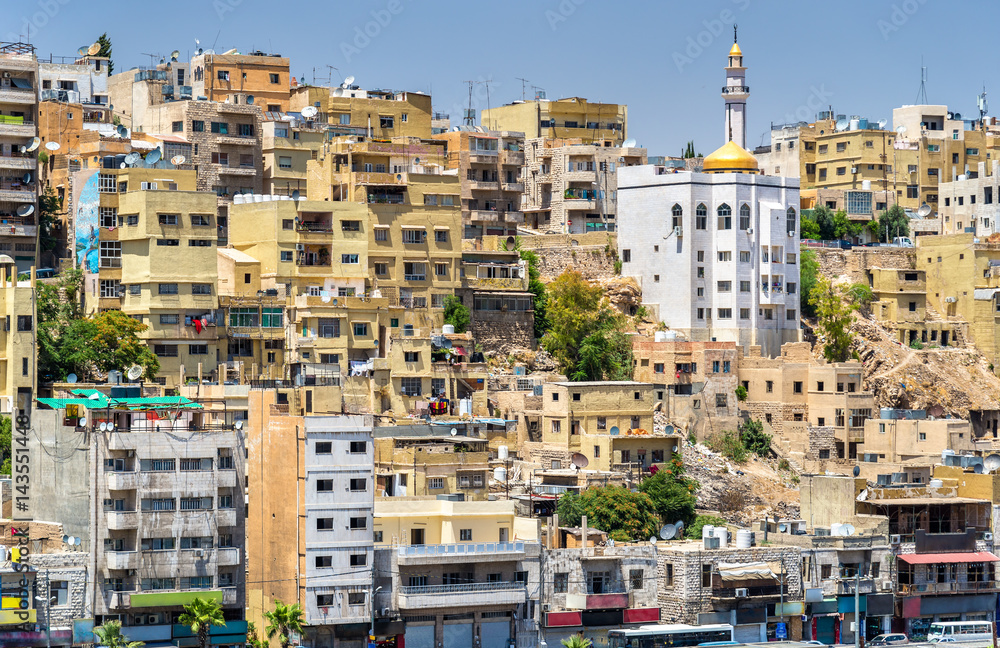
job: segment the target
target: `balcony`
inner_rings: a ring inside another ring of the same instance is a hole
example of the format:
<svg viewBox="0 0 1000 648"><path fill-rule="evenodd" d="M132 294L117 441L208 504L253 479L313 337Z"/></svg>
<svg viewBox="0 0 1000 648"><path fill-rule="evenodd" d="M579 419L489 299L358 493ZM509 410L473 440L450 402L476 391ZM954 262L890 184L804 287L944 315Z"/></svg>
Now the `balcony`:
<svg viewBox="0 0 1000 648"><path fill-rule="evenodd" d="M240 549L233 547L228 548L219 548L217 551L217 564L220 566L235 566L241 564L240 557Z"/></svg>
<svg viewBox="0 0 1000 648"><path fill-rule="evenodd" d="M525 542L510 542L498 543L480 543L401 546L397 548L397 559L399 565L417 565L509 561L522 560L525 556Z"/></svg>
<svg viewBox="0 0 1000 648"><path fill-rule="evenodd" d="M0 120L0 137L6 136L11 137L24 137L29 138L36 136L36 126L33 122L27 121L17 122Z"/></svg>
<svg viewBox="0 0 1000 648"><path fill-rule="evenodd" d="M862 578L858 582L852 577L843 577L836 582L836 595L853 595L856 589L861 594L866 594L875 593L875 587L874 580L869 578Z"/></svg>
<svg viewBox="0 0 1000 648"><path fill-rule="evenodd" d="M235 509L220 509L216 511L216 519L218 527L231 527L236 526L237 522L236 512Z"/></svg>
<svg viewBox="0 0 1000 648"><path fill-rule="evenodd" d="M241 176L248 177L255 176L257 173L257 169L253 167L239 167L219 166L218 171L219 175Z"/></svg>
<svg viewBox="0 0 1000 648"><path fill-rule="evenodd" d="M483 190L494 191L498 190L499 186L497 181L468 180L468 183L471 190Z"/></svg>
<svg viewBox="0 0 1000 648"><path fill-rule="evenodd" d="M18 88L9 87L0 89L0 103L8 103L28 105L35 104L37 100L36 90L32 89Z"/></svg>
<svg viewBox="0 0 1000 648"><path fill-rule="evenodd" d="M466 287L473 289L484 290L500 290L527 291L529 281L527 277L488 278L470 277L466 277L464 281Z"/></svg>
<svg viewBox="0 0 1000 648"><path fill-rule="evenodd" d="M395 174L384 172L355 172L355 183L359 185L379 185L404 186L408 183L406 174Z"/></svg>
<svg viewBox="0 0 1000 648"><path fill-rule="evenodd" d="M470 583L450 585L406 586L398 587L398 608L403 611L421 609L443 608L447 609L520 604L526 601L526 588L524 583L504 582L491 582L489 583Z"/></svg>
<svg viewBox="0 0 1000 648"><path fill-rule="evenodd" d="M229 606L236 605L238 601L237 598L237 588L233 587L222 587L223 596L222 605Z"/></svg>
<svg viewBox="0 0 1000 648"><path fill-rule="evenodd" d="M35 158L29 154L23 155L15 154L13 155L0 155L0 169L34 170L37 166L37 162Z"/></svg>
<svg viewBox="0 0 1000 648"><path fill-rule="evenodd" d="M498 151L476 151L474 152L470 152L469 157L469 163L477 163L496 164L498 157Z"/></svg>
<svg viewBox="0 0 1000 648"><path fill-rule="evenodd" d="M502 213L495 210L469 210L470 220L478 222L496 222L502 220L501 217Z"/></svg>
<svg viewBox="0 0 1000 648"><path fill-rule="evenodd" d="M744 95L749 94L750 90L749 86L724 86L721 91L723 95Z"/></svg>
<svg viewBox="0 0 1000 648"><path fill-rule="evenodd" d="M941 583L903 584L898 584L898 594L903 595L937 594L956 593L973 593L977 592L990 593L1000 590L1000 582L994 581L986 581L984 582L945 582Z"/></svg>
<svg viewBox="0 0 1000 648"><path fill-rule="evenodd" d="M237 488L237 478L235 469L226 469L224 470L219 470L216 474L217 484L218 488Z"/></svg>
<svg viewBox="0 0 1000 648"><path fill-rule="evenodd" d="M138 514L134 511L106 511L107 521L107 528L110 530L130 530L137 529L138 525Z"/></svg>
<svg viewBox="0 0 1000 648"><path fill-rule="evenodd" d="M504 164L516 165L520 166L524 164L525 160L525 155L523 151L513 151L505 150L501 152L501 162Z"/></svg>
<svg viewBox="0 0 1000 648"><path fill-rule="evenodd" d="M502 187L503 191L512 192L523 193L524 189L524 182L503 182Z"/></svg>
<svg viewBox="0 0 1000 648"><path fill-rule="evenodd" d="M131 607L130 601L131 593L129 592L116 592L106 592L106 599L108 608L112 610L121 609L126 609Z"/></svg>
<svg viewBox="0 0 1000 648"><path fill-rule="evenodd" d="M17 188L9 186L0 187L0 202L34 203L37 199L37 195L35 192L34 185L29 185L22 188Z"/></svg>
<svg viewBox="0 0 1000 648"><path fill-rule="evenodd" d="M17 223L8 223L0 221L0 234L7 236L20 236L35 237L37 234L37 225L28 225Z"/></svg>
<svg viewBox="0 0 1000 648"><path fill-rule="evenodd" d="M611 592L595 594L591 593L585 594L566 594L566 607L569 609L592 610L623 609L631 606L630 599L630 594L622 587L620 592Z"/></svg>
<svg viewBox="0 0 1000 648"><path fill-rule="evenodd" d="M757 598L773 597L777 598L781 596L782 587L779 585L764 585L760 586L745 588L714 588L711 593L711 598L716 599ZM788 596L787 588L784 595Z"/></svg>
<svg viewBox="0 0 1000 648"><path fill-rule="evenodd" d="M107 551L104 553L107 569L118 570L137 569L139 564L139 557L138 552L132 551Z"/></svg>
<svg viewBox="0 0 1000 648"><path fill-rule="evenodd" d="M107 477L108 489L112 491L129 490L135 490L138 486L138 474L132 471L126 472L109 471L105 473Z"/></svg>
<svg viewBox="0 0 1000 648"><path fill-rule="evenodd" d="M225 145L246 146L255 146L258 142L257 138L254 136L223 135L216 138L216 143Z"/></svg>

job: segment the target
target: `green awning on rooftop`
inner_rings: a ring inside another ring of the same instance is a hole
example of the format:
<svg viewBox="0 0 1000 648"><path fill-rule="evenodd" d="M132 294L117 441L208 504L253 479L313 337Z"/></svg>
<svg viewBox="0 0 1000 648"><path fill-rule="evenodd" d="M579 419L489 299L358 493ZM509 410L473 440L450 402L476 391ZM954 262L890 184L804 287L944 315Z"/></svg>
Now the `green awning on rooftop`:
<svg viewBox="0 0 1000 648"><path fill-rule="evenodd" d="M110 399L97 390L81 389L71 392L83 397L79 398L39 398L38 402L55 409L64 409L68 405L79 405L91 409L106 409L110 406L113 409L147 410L152 409L202 409L201 404L179 396L161 397L127 398ZM89 398L92 394L97 394L97 398Z"/></svg>

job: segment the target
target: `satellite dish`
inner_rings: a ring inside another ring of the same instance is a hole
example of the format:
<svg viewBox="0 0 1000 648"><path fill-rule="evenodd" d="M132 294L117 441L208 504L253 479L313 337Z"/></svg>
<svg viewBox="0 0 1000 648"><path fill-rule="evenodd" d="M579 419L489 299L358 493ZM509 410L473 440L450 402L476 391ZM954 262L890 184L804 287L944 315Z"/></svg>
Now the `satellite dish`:
<svg viewBox="0 0 1000 648"><path fill-rule="evenodd" d="M415 157L414 160L414 164L420 165L420 159L419 157Z"/></svg>
<svg viewBox="0 0 1000 648"><path fill-rule="evenodd" d="M685 526L683 521L679 520L674 524L676 537L682 537L682 533Z"/></svg>
<svg viewBox="0 0 1000 648"><path fill-rule="evenodd" d="M356 77L352 76L347 76L344 80L342 87L345 89L349 88L354 82Z"/></svg>
<svg viewBox="0 0 1000 648"><path fill-rule="evenodd" d="M148 164L153 165L160 161L162 157L162 152L158 147L152 150L145 156L144 161Z"/></svg>
<svg viewBox="0 0 1000 648"><path fill-rule="evenodd" d="M973 472L976 474L983 474L984 472L984 465L982 464L977 464L979 463L975 464L973 468Z"/></svg>
<svg viewBox="0 0 1000 648"><path fill-rule="evenodd" d="M656 536L651 536L649 540L649 541L651 545L655 545L657 540Z"/></svg>
<svg viewBox="0 0 1000 648"><path fill-rule="evenodd" d="M788 525L785 523L780 523L778 526L778 531L782 533L784 533L788 531Z"/></svg>
<svg viewBox="0 0 1000 648"><path fill-rule="evenodd" d="M171 158L170 162L175 166L183 165L186 160L185 156L181 155L176 155Z"/></svg>
<svg viewBox="0 0 1000 648"><path fill-rule="evenodd" d="M896 130L897 134L901 136L907 131L906 125L902 125L896 128Z"/></svg>
<svg viewBox="0 0 1000 648"><path fill-rule="evenodd" d="M292 199L296 201L299 200L300 196L300 192L297 188L297 190L293 190L292 195Z"/></svg>
<svg viewBox="0 0 1000 648"><path fill-rule="evenodd" d="M332 92L333 96L338 97L343 97L345 93L344 89L340 87L336 87Z"/></svg>
<svg viewBox="0 0 1000 648"><path fill-rule="evenodd" d="M1000 468L1000 455L994 454L985 457L984 462L985 469L991 472Z"/></svg>
<svg viewBox="0 0 1000 648"><path fill-rule="evenodd" d="M854 535L856 531L854 526L850 524L844 524L841 528L842 534L846 536L850 536Z"/></svg>
<svg viewBox="0 0 1000 648"><path fill-rule="evenodd" d="M242 430L244 424L242 420L238 420L234 422L234 428L237 430Z"/></svg>
<svg viewBox="0 0 1000 648"><path fill-rule="evenodd" d="M324 303L330 303L331 299L328 295L324 295L322 296L321 297L321 301Z"/></svg>
<svg viewBox="0 0 1000 648"><path fill-rule="evenodd" d="M32 176L30 172L26 172L22 177L22 182L26 183L30 183L32 178Z"/></svg>
<svg viewBox="0 0 1000 648"><path fill-rule="evenodd" d="M135 164L141 160L141 155L137 152L132 152L127 154L125 158L125 163L131 166Z"/></svg>
<svg viewBox="0 0 1000 648"><path fill-rule="evenodd" d="M107 423L105 422L101 422L99 426L100 431L104 432L108 431Z"/></svg>
<svg viewBox="0 0 1000 648"><path fill-rule="evenodd" d="M926 218L932 213L932 209L927 203L923 203L917 210L917 214L922 218Z"/></svg>
<svg viewBox="0 0 1000 648"><path fill-rule="evenodd" d="M127 168L127 165L124 161L120 163L119 167L120 169L124 169Z"/></svg>
<svg viewBox="0 0 1000 648"><path fill-rule="evenodd" d="M850 125L850 121L846 119L842 119L837 121L835 125L835 130L838 132L844 131L848 129Z"/></svg>
<svg viewBox="0 0 1000 648"><path fill-rule="evenodd" d="M620 431L618 427L616 426L612 426L612 427L609 431L609 435L611 436L615 436L619 435Z"/></svg>
<svg viewBox="0 0 1000 648"><path fill-rule="evenodd" d="M170 56L172 61L177 61L179 57L180 53L179 50L174 50L171 54Z"/></svg>
<svg viewBox="0 0 1000 648"><path fill-rule="evenodd" d="M82 57L82 56L86 56L88 53L88 46L82 46L77 50L77 54Z"/></svg>
<svg viewBox="0 0 1000 648"><path fill-rule="evenodd" d="M633 148L637 145L637 141L633 138L629 138L624 141L622 145L623 148Z"/></svg>
<svg viewBox="0 0 1000 648"><path fill-rule="evenodd" d="M571 460L573 465L579 468L586 468L589 464L589 459L583 454L578 452L573 454Z"/></svg>
<svg viewBox="0 0 1000 648"><path fill-rule="evenodd" d="M34 137L24 151L31 152L37 149L41 145L41 141L39 137Z"/></svg>
<svg viewBox="0 0 1000 648"><path fill-rule="evenodd" d="M141 366L137 365L133 365L127 370L126 374L127 378L132 381L136 380L142 375L143 371Z"/></svg>
<svg viewBox="0 0 1000 648"><path fill-rule="evenodd" d="M67 383L74 384L77 382L78 378L76 374L75 373L71 373L67 375L66 380Z"/></svg>
<svg viewBox="0 0 1000 648"><path fill-rule="evenodd" d="M62 540L63 542L68 544L69 542L69 538L71 538L67 535L63 535L62 538Z"/></svg>
<svg viewBox="0 0 1000 648"><path fill-rule="evenodd" d="M123 125L118 125L116 128L116 132L118 136L122 138L126 138L129 136L129 132L127 128Z"/></svg>
<svg viewBox="0 0 1000 648"><path fill-rule="evenodd" d="M334 306L338 305L338 300L334 298L332 302Z"/></svg>
<svg viewBox="0 0 1000 648"><path fill-rule="evenodd" d="M315 106L307 106L302 109L301 114L305 119L311 119L317 115L318 111Z"/></svg>
<svg viewBox="0 0 1000 648"><path fill-rule="evenodd" d="M450 433L451 436L455 436L459 433L458 432L457 428L453 428L455 427L451 428Z"/></svg>
<svg viewBox="0 0 1000 648"><path fill-rule="evenodd" d="M253 95L248 95L246 99L246 103L249 105L253 105L255 99Z"/></svg>
<svg viewBox="0 0 1000 648"><path fill-rule="evenodd" d="M93 56L99 53L101 46L99 43L96 42L89 46L87 53L88 55Z"/></svg>
<svg viewBox="0 0 1000 648"><path fill-rule="evenodd" d="M666 524L661 527L659 534L660 538L666 540L670 540L674 538L676 534L676 527L671 524Z"/></svg>
<svg viewBox="0 0 1000 648"><path fill-rule="evenodd" d="M855 465L853 469L853 476L857 478L860 474L860 466Z"/></svg>
<svg viewBox="0 0 1000 648"><path fill-rule="evenodd" d="M27 204L29 205L23 205L17 209L17 215L23 217L31 215L34 211L34 205Z"/></svg>
<svg viewBox="0 0 1000 648"><path fill-rule="evenodd" d="M877 124L880 130L885 128L887 121L888 120L882 119L877 122Z"/></svg>
<svg viewBox="0 0 1000 648"><path fill-rule="evenodd" d="M48 142L45 144L45 148L50 151L55 151L60 149L61 147L59 143L57 142Z"/></svg>

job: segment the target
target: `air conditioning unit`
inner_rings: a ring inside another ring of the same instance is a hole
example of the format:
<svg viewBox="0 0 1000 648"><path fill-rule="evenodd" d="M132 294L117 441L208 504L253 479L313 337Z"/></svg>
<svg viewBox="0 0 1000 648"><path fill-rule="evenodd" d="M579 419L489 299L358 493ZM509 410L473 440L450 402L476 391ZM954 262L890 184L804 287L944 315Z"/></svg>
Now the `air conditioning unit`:
<svg viewBox="0 0 1000 648"><path fill-rule="evenodd" d="M194 551L194 556L197 557L203 557L204 555L204 550L200 549L198 549Z"/></svg>
<svg viewBox="0 0 1000 648"><path fill-rule="evenodd" d="M751 227L746 229L746 231L748 235L752 235L754 232L753 228Z"/></svg>
<svg viewBox="0 0 1000 648"><path fill-rule="evenodd" d="M990 532L985 532L983 535L983 540L987 542L993 542L994 538L993 534Z"/></svg>
<svg viewBox="0 0 1000 648"><path fill-rule="evenodd" d="M304 244L296 244L296 251L300 252L304 252Z"/></svg>
<svg viewBox="0 0 1000 648"><path fill-rule="evenodd" d="M551 608L551 605L546 603L547 604L542 604L541 608L543 612L549 612Z"/></svg>
<svg viewBox="0 0 1000 648"><path fill-rule="evenodd" d="M891 534L890 537L890 544L894 545L898 545L901 544L901 535L897 534Z"/></svg>
<svg viewBox="0 0 1000 648"><path fill-rule="evenodd" d="M681 226L674 226L673 230L674 236L678 237L682 237L683 235L683 230Z"/></svg>
<svg viewBox="0 0 1000 648"><path fill-rule="evenodd" d="M789 238L794 238L796 234L795 231L788 231L787 234Z"/></svg>
<svg viewBox="0 0 1000 648"><path fill-rule="evenodd" d="M7 79L11 78L11 76L10 72L4 71L6 72L3 72L2 78L6 78Z"/></svg>
<svg viewBox="0 0 1000 648"><path fill-rule="evenodd" d="M957 301L956 297L950 296L945 298L945 302L948 303L954 303Z"/></svg>
<svg viewBox="0 0 1000 648"><path fill-rule="evenodd" d="M387 608L382 608L381 613L382 617L387 617L391 615L391 608L385 607Z"/></svg>
<svg viewBox="0 0 1000 648"><path fill-rule="evenodd" d="M749 596L749 592L748 588L735 588L735 597L740 598L745 598Z"/></svg>
<svg viewBox="0 0 1000 648"><path fill-rule="evenodd" d="M857 167L852 167L851 169L851 173L853 174L857 174Z"/></svg>
<svg viewBox="0 0 1000 648"><path fill-rule="evenodd" d="M880 591L885 592L891 592L893 588L892 580L883 580L879 582L879 587Z"/></svg>

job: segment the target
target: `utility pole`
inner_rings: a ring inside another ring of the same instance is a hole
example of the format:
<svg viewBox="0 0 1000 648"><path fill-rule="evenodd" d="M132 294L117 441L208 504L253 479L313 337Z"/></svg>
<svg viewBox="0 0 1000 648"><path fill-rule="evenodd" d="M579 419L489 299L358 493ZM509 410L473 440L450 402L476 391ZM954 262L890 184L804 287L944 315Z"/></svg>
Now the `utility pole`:
<svg viewBox="0 0 1000 648"><path fill-rule="evenodd" d="M855 623L854 634L854 644L855 648L860 648L861 625L860 614L860 565L856 572L855 581L854 604L854 619Z"/></svg>

